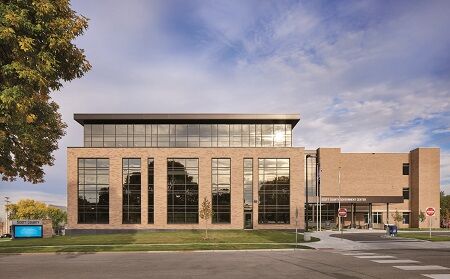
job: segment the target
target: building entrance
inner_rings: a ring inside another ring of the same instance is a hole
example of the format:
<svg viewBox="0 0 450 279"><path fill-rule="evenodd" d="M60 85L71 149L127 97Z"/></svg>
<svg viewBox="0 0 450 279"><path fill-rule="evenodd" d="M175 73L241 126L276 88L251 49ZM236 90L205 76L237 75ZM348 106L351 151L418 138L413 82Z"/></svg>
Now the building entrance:
<svg viewBox="0 0 450 279"><path fill-rule="evenodd" d="M253 229L252 214L252 212L245 212L244 215L244 229Z"/></svg>

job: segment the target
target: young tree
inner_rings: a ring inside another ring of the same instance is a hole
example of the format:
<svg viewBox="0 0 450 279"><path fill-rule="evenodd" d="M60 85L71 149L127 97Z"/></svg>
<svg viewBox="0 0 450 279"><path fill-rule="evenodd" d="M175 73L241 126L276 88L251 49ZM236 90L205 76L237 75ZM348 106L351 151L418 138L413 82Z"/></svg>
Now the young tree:
<svg viewBox="0 0 450 279"><path fill-rule="evenodd" d="M398 211L397 209L393 215L392 214L393 219L395 222L398 228L400 222L403 220L403 217Z"/></svg>
<svg viewBox="0 0 450 279"><path fill-rule="evenodd" d="M48 218L52 220L52 225L54 229L55 229L61 226L67 222L67 212L63 211L60 209L52 206L48 206L47 210L47 214Z"/></svg>
<svg viewBox="0 0 450 279"><path fill-rule="evenodd" d="M202 219L205 220L205 239L208 239L208 220L212 217L213 213L211 205L211 203L205 196L204 198L199 212L201 220Z"/></svg>
<svg viewBox="0 0 450 279"><path fill-rule="evenodd" d="M426 219L425 213L421 210L420 211L418 217L419 218L419 222L421 223L425 221Z"/></svg>
<svg viewBox="0 0 450 279"><path fill-rule="evenodd" d="M15 204L10 204L6 206L9 216L9 220L16 219L51 219L52 221L53 228L56 228L63 223L67 222L67 214L59 208L48 206L44 203L30 199L24 199L19 201Z"/></svg>
<svg viewBox="0 0 450 279"><path fill-rule="evenodd" d="M0 176L2 180L12 181L19 177L34 183L43 182L43 165L53 165L54 158L52 152L58 148L57 141L65 134L64 130L66 125L62 120L56 103L51 100L50 93L62 89L62 82L82 77L91 67L84 54L83 50L76 47L72 40L83 34L88 25L87 18L77 14L71 9L69 0L2 0L0 4Z"/></svg>

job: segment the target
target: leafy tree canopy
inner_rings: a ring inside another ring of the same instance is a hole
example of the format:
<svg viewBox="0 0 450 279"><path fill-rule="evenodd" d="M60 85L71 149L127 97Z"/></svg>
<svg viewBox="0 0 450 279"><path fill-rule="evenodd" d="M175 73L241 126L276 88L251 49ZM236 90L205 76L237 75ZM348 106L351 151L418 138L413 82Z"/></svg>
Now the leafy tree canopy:
<svg viewBox="0 0 450 279"><path fill-rule="evenodd" d="M6 206L8 213L9 219L16 219L20 220L27 219L51 219L54 228L61 224L66 222L67 218L67 213L56 207L48 206L44 203L30 199L24 199L14 204L10 204Z"/></svg>
<svg viewBox="0 0 450 279"><path fill-rule="evenodd" d="M88 26L87 19L71 9L69 0L1 0L0 5L0 175L3 181L11 181L19 177L34 183L43 182L43 165L53 165L54 158L51 153L59 147L57 142L65 133L66 124L62 121L57 104L50 99L50 92L60 90L63 82L79 78L91 68L82 49L77 48L72 41L83 33Z"/></svg>

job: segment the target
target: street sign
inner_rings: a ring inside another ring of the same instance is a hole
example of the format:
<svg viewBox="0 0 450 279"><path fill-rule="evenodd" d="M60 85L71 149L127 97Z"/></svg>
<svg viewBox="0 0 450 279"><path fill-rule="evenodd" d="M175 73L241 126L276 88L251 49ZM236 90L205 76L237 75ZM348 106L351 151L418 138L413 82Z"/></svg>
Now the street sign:
<svg viewBox="0 0 450 279"><path fill-rule="evenodd" d="M343 218L347 217L347 209L345 208L339 208L338 212L338 216L341 217L345 217Z"/></svg>
<svg viewBox="0 0 450 279"><path fill-rule="evenodd" d="M433 216L435 213L435 209L431 207L428 207L426 210L426 214L429 216Z"/></svg>

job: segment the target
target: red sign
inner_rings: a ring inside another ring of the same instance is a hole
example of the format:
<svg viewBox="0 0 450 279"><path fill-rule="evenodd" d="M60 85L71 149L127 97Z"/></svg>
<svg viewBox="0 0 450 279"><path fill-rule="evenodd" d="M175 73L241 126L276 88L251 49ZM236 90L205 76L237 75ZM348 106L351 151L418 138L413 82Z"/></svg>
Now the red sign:
<svg viewBox="0 0 450 279"><path fill-rule="evenodd" d="M347 217L347 209L345 208L339 208L338 212L338 216L341 217Z"/></svg>
<svg viewBox="0 0 450 279"><path fill-rule="evenodd" d="M428 207L426 210L426 214L429 216L433 216L435 213L435 209L431 207Z"/></svg>

